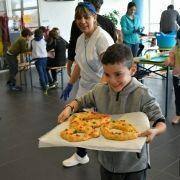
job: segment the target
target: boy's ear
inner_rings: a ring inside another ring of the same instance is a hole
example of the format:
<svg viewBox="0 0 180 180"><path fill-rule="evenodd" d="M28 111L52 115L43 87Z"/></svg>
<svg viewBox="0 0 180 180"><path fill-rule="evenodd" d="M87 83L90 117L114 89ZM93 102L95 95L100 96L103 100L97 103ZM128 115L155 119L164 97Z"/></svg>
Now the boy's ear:
<svg viewBox="0 0 180 180"><path fill-rule="evenodd" d="M132 76L136 73L137 69L137 64L133 63L130 69L131 76Z"/></svg>

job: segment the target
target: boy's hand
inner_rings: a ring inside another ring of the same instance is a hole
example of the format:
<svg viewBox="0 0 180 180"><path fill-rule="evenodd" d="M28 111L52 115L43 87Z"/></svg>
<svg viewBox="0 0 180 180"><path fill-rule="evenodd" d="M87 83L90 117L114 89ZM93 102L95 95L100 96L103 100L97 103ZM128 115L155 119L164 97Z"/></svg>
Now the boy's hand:
<svg viewBox="0 0 180 180"><path fill-rule="evenodd" d="M158 130L154 128L155 129L148 129L148 130L143 132L138 135L140 137L147 137L147 138L146 142L149 143L151 142L158 133Z"/></svg>
<svg viewBox="0 0 180 180"><path fill-rule="evenodd" d="M58 119L58 123L61 123L68 119L70 115L72 110L71 107L68 106L59 114Z"/></svg>

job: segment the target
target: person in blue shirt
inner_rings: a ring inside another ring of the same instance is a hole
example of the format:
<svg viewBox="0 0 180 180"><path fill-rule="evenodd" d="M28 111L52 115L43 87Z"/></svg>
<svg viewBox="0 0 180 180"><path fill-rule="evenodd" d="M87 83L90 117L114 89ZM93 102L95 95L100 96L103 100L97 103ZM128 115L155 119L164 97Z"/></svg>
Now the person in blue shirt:
<svg viewBox="0 0 180 180"><path fill-rule="evenodd" d="M136 14L135 16L136 8L136 4L133 2L129 2L127 7L127 11L125 15L123 16L122 17L120 22L122 30L123 36L123 42L130 47L133 55L135 58L137 55L137 54L139 47L140 39L139 34L140 34L142 29L141 26L139 17Z"/></svg>

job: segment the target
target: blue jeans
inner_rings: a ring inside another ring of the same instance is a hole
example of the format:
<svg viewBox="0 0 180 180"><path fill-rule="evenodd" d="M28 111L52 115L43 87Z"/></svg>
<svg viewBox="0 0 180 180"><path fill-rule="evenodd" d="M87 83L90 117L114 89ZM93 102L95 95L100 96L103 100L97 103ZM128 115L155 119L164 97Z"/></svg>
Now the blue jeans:
<svg viewBox="0 0 180 180"><path fill-rule="evenodd" d="M43 90L45 90L47 86L48 82L47 72L46 70L47 62L47 58L38 58L35 63L37 71L38 71L39 78L40 84Z"/></svg>
<svg viewBox="0 0 180 180"><path fill-rule="evenodd" d="M139 48L139 43L133 44L131 44L124 42L126 45L130 47L133 55L133 57L137 57L137 55Z"/></svg>

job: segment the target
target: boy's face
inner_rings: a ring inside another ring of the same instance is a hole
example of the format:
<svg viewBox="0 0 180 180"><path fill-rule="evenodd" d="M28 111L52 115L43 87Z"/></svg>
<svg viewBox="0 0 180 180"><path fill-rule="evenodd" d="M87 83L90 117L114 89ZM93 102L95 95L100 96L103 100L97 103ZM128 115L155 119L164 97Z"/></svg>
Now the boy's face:
<svg viewBox="0 0 180 180"><path fill-rule="evenodd" d="M103 63L104 73L106 80L109 85L115 92L119 92L131 81L131 77L135 72L135 68L133 68L133 67L129 69L121 63L116 63L112 65L110 64L104 65Z"/></svg>

